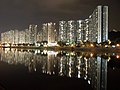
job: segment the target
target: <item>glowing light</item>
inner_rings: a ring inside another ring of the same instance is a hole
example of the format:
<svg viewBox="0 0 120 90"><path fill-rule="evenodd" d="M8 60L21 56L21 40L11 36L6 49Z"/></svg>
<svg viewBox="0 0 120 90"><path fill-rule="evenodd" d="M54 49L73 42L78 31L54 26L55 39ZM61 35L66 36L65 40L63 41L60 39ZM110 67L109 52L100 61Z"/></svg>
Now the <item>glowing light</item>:
<svg viewBox="0 0 120 90"><path fill-rule="evenodd" d="M94 45L92 44L89 45L92 47L94 47Z"/></svg>
<svg viewBox="0 0 120 90"><path fill-rule="evenodd" d="M45 47L47 47L46 43L44 46Z"/></svg>
<svg viewBox="0 0 120 90"><path fill-rule="evenodd" d="M6 47L11 45L7 44L9 43L5 44Z"/></svg>
<svg viewBox="0 0 120 90"><path fill-rule="evenodd" d="M36 71L36 68L34 68L34 71Z"/></svg>
<svg viewBox="0 0 120 90"><path fill-rule="evenodd" d="M57 52L51 51L47 51L47 54L50 55L55 55L55 56L59 53Z"/></svg>
<svg viewBox="0 0 120 90"><path fill-rule="evenodd" d="M53 73L54 74L55 74L54 70Z"/></svg>
<svg viewBox="0 0 120 90"><path fill-rule="evenodd" d="M117 48L118 46L119 48L120 44L116 44Z"/></svg>
<svg viewBox="0 0 120 90"><path fill-rule="evenodd" d="M88 79L88 84L90 84L90 81Z"/></svg>
<svg viewBox="0 0 120 90"><path fill-rule="evenodd" d="M120 58L120 56L118 55L116 55L116 58Z"/></svg>
<svg viewBox="0 0 120 90"><path fill-rule="evenodd" d="M108 45L105 45L105 47L108 47Z"/></svg>
<svg viewBox="0 0 120 90"><path fill-rule="evenodd" d="M71 77L71 73L72 71L70 66L69 71L69 77Z"/></svg>
<svg viewBox="0 0 120 90"><path fill-rule="evenodd" d="M69 53L66 53L66 56L69 56Z"/></svg>
<svg viewBox="0 0 120 90"><path fill-rule="evenodd" d="M87 58L85 56L84 59L85 60L87 61Z"/></svg>
<svg viewBox="0 0 120 90"><path fill-rule="evenodd" d="M46 54L47 54L47 50L43 50L43 53Z"/></svg>
<svg viewBox="0 0 120 90"><path fill-rule="evenodd" d="M73 45L72 43L71 47L75 46Z"/></svg>
<svg viewBox="0 0 120 90"><path fill-rule="evenodd" d="M9 50L10 52L10 48L5 48L5 52L6 54Z"/></svg>
<svg viewBox="0 0 120 90"><path fill-rule="evenodd" d="M85 80L88 78L84 77Z"/></svg>
<svg viewBox="0 0 120 90"><path fill-rule="evenodd" d="M75 55L74 52L71 52L71 55Z"/></svg>
<svg viewBox="0 0 120 90"><path fill-rule="evenodd" d="M35 50L35 54L40 53L40 50Z"/></svg>
<svg viewBox="0 0 120 90"><path fill-rule="evenodd" d="M78 78L82 77L80 75L80 71L78 71Z"/></svg>
<svg viewBox="0 0 120 90"><path fill-rule="evenodd" d="M93 53L91 53L90 56L93 57Z"/></svg>
<svg viewBox="0 0 120 90"><path fill-rule="evenodd" d="M111 44L111 42L112 41L108 40L108 43Z"/></svg>
<svg viewBox="0 0 120 90"><path fill-rule="evenodd" d="M108 62L109 62L111 58L109 56L108 58Z"/></svg>
<svg viewBox="0 0 120 90"><path fill-rule="evenodd" d="M115 48L115 45L112 45L113 48Z"/></svg>
<svg viewBox="0 0 120 90"><path fill-rule="evenodd" d="M48 46L58 46L57 42L53 43L48 43Z"/></svg>

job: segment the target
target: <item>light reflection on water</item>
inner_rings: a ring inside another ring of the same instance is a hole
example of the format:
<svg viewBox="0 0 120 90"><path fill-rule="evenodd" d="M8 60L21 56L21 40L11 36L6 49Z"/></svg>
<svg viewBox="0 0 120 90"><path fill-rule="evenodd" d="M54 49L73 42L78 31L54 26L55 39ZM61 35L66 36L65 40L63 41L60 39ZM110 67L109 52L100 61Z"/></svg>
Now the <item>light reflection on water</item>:
<svg viewBox="0 0 120 90"><path fill-rule="evenodd" d="M34 49L29 50L17 49L13 49L5 48L7 49L2 49L0 50L1 56L1 61L5 62L9 64L15 64L15 65L19 64L23 64L27 67L28 67L29 72L33 72L38 71L42 73L44 73L50 75L55 75L69 77L81 78L82 79L87 80L90 85L97 90L107 90L107 61L108 63L111 59L110 55L115 56L117 57L115 58L119 58L119 54L111 53L112 54L106 53L100 54L96 54L88 52L73 52L59 51L59 52L43 50L32 50Z"/></svg>

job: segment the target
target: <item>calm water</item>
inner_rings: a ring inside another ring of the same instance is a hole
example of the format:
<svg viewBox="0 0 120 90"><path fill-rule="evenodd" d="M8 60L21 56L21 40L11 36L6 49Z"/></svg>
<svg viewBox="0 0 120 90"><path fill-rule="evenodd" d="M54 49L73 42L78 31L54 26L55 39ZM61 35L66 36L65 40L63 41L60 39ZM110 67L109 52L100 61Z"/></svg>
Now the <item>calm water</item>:
<svg viewBox="0 0 120 90"><path fill-rule="evenodd" d="M120 80L120 54L118 53L101 53L81 52L76 52L58 51L60 52L54 51L40 50L36 50L30 49L32 50L15 49L11 49L8 48L4 49L0 49L0 58L1 56L0 63L0 90L51 90L120 90L119 82Z"/></svg>

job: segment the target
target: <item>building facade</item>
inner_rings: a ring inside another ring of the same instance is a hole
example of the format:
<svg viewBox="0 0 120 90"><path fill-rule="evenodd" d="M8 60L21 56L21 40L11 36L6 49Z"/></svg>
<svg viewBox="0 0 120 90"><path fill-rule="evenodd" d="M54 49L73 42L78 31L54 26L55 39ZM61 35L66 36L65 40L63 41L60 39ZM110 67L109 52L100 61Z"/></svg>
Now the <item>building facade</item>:
<svg viewBox="0 0 120 90"><path fill-rule="evenodd" d="M69 43L69 45L74 44L75 44L76 40L76 22L77 21L71 20L69 21L68 21L67 34L67 43Z"/></svg>
<svg viewBox="0 0 120 90"><path fill-rule="evenodd" d="M89 17L89 18L84 20L80 20L74 21L76 20L64 21L60 21L59 24L59 38L58 40L60 41L69 43L70 45L76 43L78 43L82 41L83 42L88 42L86 41L100 43L104 42L108 40L108 6L97 6L97 7Z"/></svg>
<svg viewBox="0 0 120 90"><path fill-rule="evenodd" d="M19 31L19 44L25 44L26 43L25 40L25 31Z"/></svg>
<svg viewBox="0 0 120 90"><path fill-rule="evenodd" d="M43 24L42 31L43 35L42 33L42 36L43 41L48 41L48 27L47 23L45 24Z"/></svg>
<svg viewBox="0 0 120 90"><path fill-rule="evenodd" d="M43 24L43 29L42 27L43 32L42 30L43 35L42 33L43 37L42 35L43 41L48 41L46 42L51 43L56 42L56 34L57 34L55 26L56 26L56 23L49 22L51 23L47 23Z"/></svg>
<svg viewBox="0 0 120 90"><path fill-rule="evenodd" d="M48 43L53 43L57 41L55 40L56 38L56 31L55 26L56 24L51 22L49 23L48 24Z"/></svg>
<svg viewBox="0 0 120 90"><path fill-rule="evenodd" d="M19 31L18 30L14 30L14 44L18 44L19 42Z"/></svg>
<svg viewBox="0 0 120 90"><path fill-rule="evenodd" d="M58 41L67 42L67 21L59 21L59 34Z"/></svg>
<svg viewBox="0 0 120 90"><path fill-rule="evenodd" d="M84 33L85 35L84 30L84 20L77 20L76 27L76 37L77 35L76 40L77 38L77 43L79 43L84 40Z"/></svg>
<svg viewBox="0 0 120 90"><path fill-rule="evenodd" d="M95 42L99 43L104 42L108 40L108 6L97 6L97 7L92 14L92 15L89 16L89 33L90 31L89 35L90 33L89 37L89 41L91 42Z"/></svg>
<svg viewBox="0 0 120 90"><path fill-rule="evenodd" d="M71 44L75 44L76 40L76 30L77 32L76 28L77 30L76 25L76 21L75 20L72 20L68 21L59 21L59 34L58 41L64 42L69 45Z"/></svg>
<svg viewBox="0 0 120 90"><path fill-rule="evenodd" d="M29 29L25 29L25 43L28 44L30 43L30 33Z"/></svg>
<svg viewBox="0 0 120 90"><path fill-rule="evenodd" d="M43 41L42 36L42 32L40 30L37 35L37 42L39 42L39 43Z"/></svg>
<svg viewBox="0 0 120 90"><path fill-rule="evenodd" d="M31 44L35 44L37 40L37 25L29 25L29 31L30 39L29 43Z"/></svg>

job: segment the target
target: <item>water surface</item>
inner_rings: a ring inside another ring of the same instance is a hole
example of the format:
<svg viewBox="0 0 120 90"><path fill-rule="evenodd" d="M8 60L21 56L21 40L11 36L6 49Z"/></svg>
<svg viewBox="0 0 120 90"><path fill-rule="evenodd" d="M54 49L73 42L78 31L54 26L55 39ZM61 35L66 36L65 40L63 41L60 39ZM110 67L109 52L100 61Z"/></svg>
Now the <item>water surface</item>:
<svg viewBox="0 0 120 90"><path fill-rule="evenodd" d="M0 50L1 61L0 62L0 81L1 87L5 89L6 90L53 90L79 90L77 89L84 90L114 90L112 89L116 90L120 89L119 85L120 77L120 54L118 53L105 53L77 52L57 51L52 51L33 49L26 50L22 49L12 49L6 48Z"/></svg>

